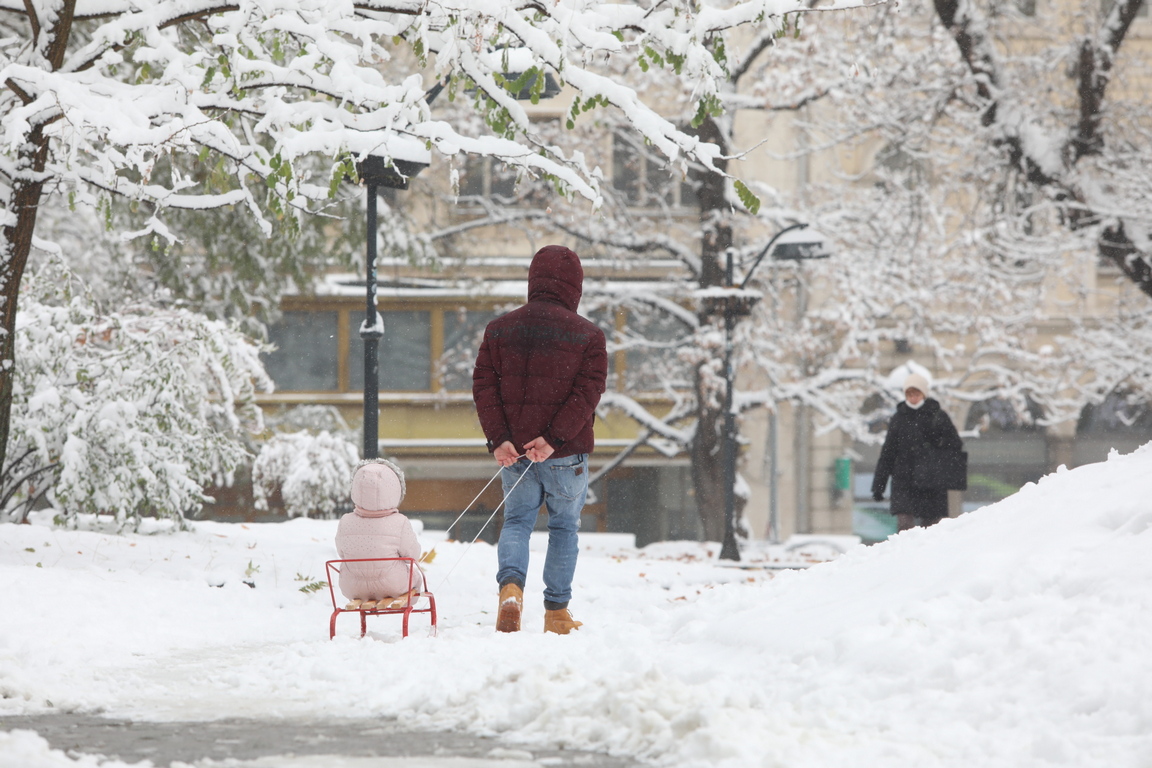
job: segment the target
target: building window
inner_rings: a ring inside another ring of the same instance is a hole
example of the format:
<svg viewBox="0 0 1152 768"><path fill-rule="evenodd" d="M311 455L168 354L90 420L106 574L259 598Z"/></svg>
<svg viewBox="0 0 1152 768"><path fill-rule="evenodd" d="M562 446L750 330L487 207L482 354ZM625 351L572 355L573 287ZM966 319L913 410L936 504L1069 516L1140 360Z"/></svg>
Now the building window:
<svg viewBox="0 0 1152 768"><path fill-rule="evenodd" d="M1101 0L1101 14L1106 17L1112 11L1116 4L1116 0ZM1137 11L1136 18L1147 18L1149 13L1147 0L1140 5Z"/></svg>
<svg viewBox="0 0 1152 768"><path fill-rule="evenodd" d="M385 311L380 313L383 317L385 333L379 347L379 388L383 391L429 391L431 387L431 313L427 311ZM347 361L350 391L363 390L364 382L363 344L359 336L359 329L364 317L362 313L350 313L348 326L350 348Z"/></svg>
<svg viewBox="0 0 1152 768"><path fill-rule="evenodd" d="M642 308L630 310L627 323L621 342L626 350L626 381L628 390L643 392L660 392L670 388L681 389L691 384L690 374L685 364L679 359L678 352L685 343L688 330L681 321L665 313Z"/></svg>
<svg viewBox="0 0 1152 768"><path fill-rule="evenodd" d="M1130 452L1152 440L1152 408L1133 393L1126 391L1113 391L1101 403L1086 405L1082 410L1078 423L1071 464L1077 466L1106 460L1113 449L1122 454Z"/></svg>
<svg viewBox="0 0 1152 768"><path fill-rule="evenodd" d="M269 340L278 349L264 355L265 368L279 391L335 391L338 387L338 312L285 312L279 321L269 327Z"/></svg>
<svg viewBox="0 0 1152 768"><path fill-rule="evenodd" d="M997 501L1015 492L1026 483L1036 481L1049 471L1048 448L1044 431L1037 426L1043 415L1043 409L1031 399L1016 403L1000 398L993 398L972 404L964 424L967 431L976 431L979 437L965 440L964 445L969 454L968 488L964 496L964 507L966 511Z"/></svg>
<svg viewBox="0 0 1152 768"><path fill-rule="evenodd" d="M867 421L869 434L880 434L887 431L889 421L894 412L894 405L891 400L880 393L873 393L864 400L860 411Z"/></svg>
<svg viewBox="0 0 1152 768"><path fill-rule="evenodd" d="M602 492L606 498L606 510L603 531L635 533L635 546L643 547L655 541L684 539L697 541L703 532L701 528L693 494L691 472L688 466L629 466L613 470Z"/></svg>
<svg viewBox="0 0 1152 768"><path fill-rule="evenodd" d="M501 313L493 311L467 310L461 307L454 311L448 309L444 313L444 331L443 352L439 360L440 381L443 389L449 391L472 391L472 376L477 352L482 341L485 328L489 322Z"/></svg>
<svg viewBox="0 0 1152 768"><path fill-rule="evenodd" d="M699 206L696 190L700 173L693 168L683 181L665 168L663 158L644 146L641 137L617 132L613 137L612 186L629 206L641 208L695 208Z"/></svg>
<svg viewBox="0 0 1152 768"><path fill-rule="evenodd" d="M515 196L516 173L494 158L483 156L468 156L459 183L459 192L462 197L495 198L499 202L512 202Z"/></svg>
<svg viewBox="0 0 1152 768"><path fill-rule="evenodd" d="M1127 392L1113 391L1099 404L1089 404L1083 408L1077 427L1077 435L1120 435L1145 437L1152 434L1152 411L1148 403Z"/></svg>
<svg viewBox="0 0 1152 768"><path fill-rule="evenodd" d="M548 183L525 176L517 184L517 172L495 158L470 156L466 161L459 183L460 204L464 206L479 206L485 201L507 206L543 208L548 206L554 193Z"/></svg>
<svg viewBox="0 0 1152 768"><path fill-rule="evenodd" d="M616 343L618 323L622 323L626 314L625 310L615 306L596 305L591 298L583 302L581 309L588 319L600 328L605 336L608 361L608 368L606 388L612 391L619 391L622 387L622 383L617 379L618 367L623 363L616 358L621 357Z"/></svg>
<svg viewBox="0 0 1152 768"><path fill-rule="evenodd" d="M1021 15L1027 17L1035 17L1036 13L1036 0L1014 0L1014 4L1017 11Z"/></svg>
<svg viewBox="0 0 1152 768"><path fill-rule="evenodd" d="M875 157L874 168L878 186L899 185L908 190L913 190L924 186L928 175L924 162L907 151L897 143L890 143L881 149Z"/></svg>
<svg viewBox="0 0 1152 768"><path fill-rule="evenodd" d="M607 386L610 390L632 393L666 393L670 390L680 390L691 387L692 379L690 367L680 359L679 354L691 332L682 321L668 313L644 304L634 306L604 305L590 308L587 315L605 334L608 354L608 379Z"/></svg>
<svg viewBox="0 0 1152 768"><path fill-rule="evenodd" d="M972 404L970 408L965 423L965 430L970 431L975 430L981 435L992 433L1031 431L1037 430L1037 423L1043 416L1043 409L1031 399L1025 398L1022 410L1008 400L1001 398L992 398Z"/></svg>

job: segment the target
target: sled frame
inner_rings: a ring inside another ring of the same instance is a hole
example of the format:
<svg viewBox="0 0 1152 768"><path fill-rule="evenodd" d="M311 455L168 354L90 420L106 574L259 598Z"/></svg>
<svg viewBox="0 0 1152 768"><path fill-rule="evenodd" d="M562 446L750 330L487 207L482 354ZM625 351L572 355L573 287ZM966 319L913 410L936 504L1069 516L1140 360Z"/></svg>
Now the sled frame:
<svg viewBox="0 0 1152 768"><path fill-rule="evenodd" d="M408 637L410 616L415 613L426 613L430 615L432 635L436 636L438 620L435 599L432 592L426 590L418 593L402 608L367 609L342 607L337 600L334 585L340 572L339 566L346 563L373 562L402 562L407 564L409 577L408 592L412 591L417 565L415 558L371 558L330 560L325 563L327 582L333 608L333 612L330 618L330 639L335 638L337 618L343 613L358 613L360 618L360 638L367 634L367 616L395 614L403 614L402 633L404 638ZM422 598L427 600L427 606L418 608L413 606Z"/></svg>

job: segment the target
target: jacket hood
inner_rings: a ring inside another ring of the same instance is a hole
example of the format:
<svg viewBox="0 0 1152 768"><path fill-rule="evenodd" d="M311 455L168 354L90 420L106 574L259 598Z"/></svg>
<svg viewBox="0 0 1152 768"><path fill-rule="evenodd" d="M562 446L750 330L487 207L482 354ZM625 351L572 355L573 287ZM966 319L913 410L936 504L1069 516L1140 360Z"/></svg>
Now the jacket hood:
<svg viewBox="0 0 1152 768"><path fill-rule="evenodd" d="M564 246L550 245L540 249L534 256L529 270L528 285L528 301L549 300L557 302L573 313L577 310L582 293L583 271L579 258L575 252Z"/></svg>
<svg viewBox="0 0 1152 768"><path fill-rule="evenodd" d="M368 459L360 463L355 470L351 485L350 494L356 514L367 517L382 516L396 511L405 494L405 485L403 471L396 465L384 459Z"/></svg>

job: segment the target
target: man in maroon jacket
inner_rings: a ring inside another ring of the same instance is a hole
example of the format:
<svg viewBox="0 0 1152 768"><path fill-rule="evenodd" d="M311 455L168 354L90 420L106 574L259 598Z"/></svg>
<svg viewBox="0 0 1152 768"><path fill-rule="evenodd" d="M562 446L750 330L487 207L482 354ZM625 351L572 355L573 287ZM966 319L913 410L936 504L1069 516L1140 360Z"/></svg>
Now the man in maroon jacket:
<svg viewBox="0 0 1152 768"><path fill-rule="evenodd" d="M549 536L544 571L545 631L565 634L582 625L567 611L578 552L577 532L588 487L588 456L594 449L593 425L596 407L605 388L607 365L605 334L594 324L576 313L582 292L583 271L577 254L565 247L552 245L537 251L528 272L528 303L488 324L473 373L473 394L479 420L494 458L503 468L501 476L506 501L503 526L498 546L500 592L496 631L519 631L529 552L529 539L542 503L547 506Z"/></svg>

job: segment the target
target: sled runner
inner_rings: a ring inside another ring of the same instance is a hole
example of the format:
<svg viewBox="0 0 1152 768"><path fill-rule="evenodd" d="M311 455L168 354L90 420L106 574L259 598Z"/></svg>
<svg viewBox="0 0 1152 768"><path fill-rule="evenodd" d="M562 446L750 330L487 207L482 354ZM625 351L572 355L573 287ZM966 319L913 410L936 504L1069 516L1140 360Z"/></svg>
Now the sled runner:
<svg viewBox="0 0 1152 768"><path fill-rule="evenodd" d="M413 593L412 588L415 578L416 561L411 558L366 558L364 559L346 559L330 560L325 563L328 586L333 607L330 623L330 639L335 637L337 617L342 613L358 613L360 617L360 637L366 634L366 619L370 615L403 614L403 638L408 636L410 614L416 613L429 613L433 636L437 630L437 615L434 595L428 590ZM392 607L393 599L384 599L375 604L365 603L353 606L358 600L343 606L336 599L334 584L340 571L338 565L346 563L369 562L387 562L389 561L405 562L408 568L409 597L402 606ZM415 607L422 598L427 600L427 607Z"/></svg>

